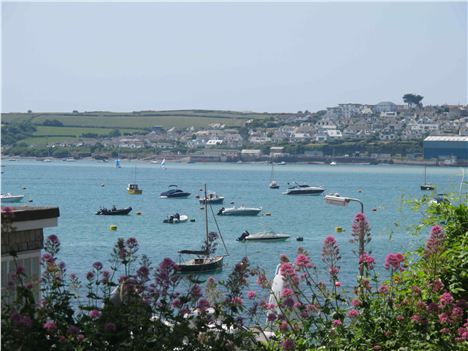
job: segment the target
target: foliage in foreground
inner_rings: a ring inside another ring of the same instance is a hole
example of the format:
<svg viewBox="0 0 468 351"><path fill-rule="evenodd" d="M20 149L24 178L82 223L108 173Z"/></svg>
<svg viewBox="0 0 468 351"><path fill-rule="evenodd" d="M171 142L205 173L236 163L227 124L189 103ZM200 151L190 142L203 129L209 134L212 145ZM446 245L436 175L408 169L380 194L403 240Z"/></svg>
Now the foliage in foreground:
<svg viewBox="0 0 468 351"><path fill-rule="evenodd" d="M343 290L340 280L340 249L332 235L325 238L321 258L324 273L304 250L300 249L293 263L283 255L279 269L284 285L281 291L272 294L271 283L262 270L250 267L248 260L244 259L236 265L226 281L216 281L211 277L204 283L183 278L172 260L166 259L154 268L145 256L138 257L138 242L133 238L119 239L112 251L110 269L106 270L101 262L95 262L83 281L68 273L65 264L58 259L60 243L56 235L48 236L42 258L43 271L41 284L42 296L40 301L34 301L31 286L25 285L24 269L18 266L8 290L17 297L12 305L2 305L2 347L9 350L136 350L402 350L465 350L468 346L468 324L466 304L466 251L468 210L466 205L430 205L426 224L433 224L426 243L417 253L389 253L383 263L389 274L387 281L379 281L375 268L378 262L364 249L356 260L356 270L360 272L352 293ZM351 242L357 245L361 239L368 245L371 239L370 227L362 213L354 218ZM87 291L86 298L78 295L83 289ZM256 288L248 287L255 280Z"/></svg>

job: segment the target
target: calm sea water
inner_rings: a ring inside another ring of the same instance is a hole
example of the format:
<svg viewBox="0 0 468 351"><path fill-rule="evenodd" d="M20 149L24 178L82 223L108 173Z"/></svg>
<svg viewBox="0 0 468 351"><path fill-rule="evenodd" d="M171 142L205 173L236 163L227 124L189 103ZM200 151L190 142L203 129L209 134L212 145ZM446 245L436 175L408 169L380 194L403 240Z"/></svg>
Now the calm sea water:
<svg viewBox="0 0 468 351"><path fill-rule="evenodd" d="M338 192L343 196L356 197L362 200L372 229L371 247L380 267L389 251L406 251L417 246L426 239L426 234L414 237L407 229L407 225L417 222L420 217L405 206L402 199L418 198L423 194L418 187L423 182L424 168L412 166L366 165L287 165L275 167L275 177L282 187L278 190L268 189L271 167L265 164L168 164L165 170L154 164L139 162L122 162L122 168L116 169L113 164L91 161L68 162L56 161L47 163L30 160L19 160L15 162L3 162L2 193L25 194L25 204L37 206L58 206L61 212L58 227L46 229L46 234L57 234L62 242L61 256L67 264L69 272L76 272L82 278L96 260L106 264L117 237L136 237L141 245L140 253L145 254L156 264L166 257L178 260L177 249L199 249L204 236L204 213L195 197L206 182L209 189L225 197L225 207L235 204L262 208L272 216L242 217L216 217L230 254L225 260L226 268L215 276L220 279L225 278L232 268L243 256L247 256L252 264L262 266L271 277L278 262L279 255L284 253L292 257L300 245L309 251L314 262L319 263L322 243L327 234L332 234L337 238L343 258L341 280L349 287L353 282L357 272L353 247L349 242L353 216L360 210L359 203L350 203L348 207L333 206L325 203L323 196L286 196L281 194L289 181L325 186L325 194ZM462 173L461 168L427 168L428 181L437 184L439 193L458 192ZM240 243L235 240L245 230L255 232L269 229L292 235L289 241L274 243ZM171 184L175 184L193 194L187 199L160 199L159 194ZM129 216L96 216L95 212L102 206L109 207L114 204L118 207L132 206L134 210ZM175 225L163 224L163 218L176 212L187 215L197 221ZM127 195L126 185L135 180L143 190L143 196ZM213 218L209 219L210 230L216 230ZM344 233L334 233L337 226L344 227ZM118 225L118 231L109 231L110 224ZM303 242L295 241L298 236L305 237ZM224 252L221 245L217 253ZM135 214L142 211L141 217Z"/></svg>

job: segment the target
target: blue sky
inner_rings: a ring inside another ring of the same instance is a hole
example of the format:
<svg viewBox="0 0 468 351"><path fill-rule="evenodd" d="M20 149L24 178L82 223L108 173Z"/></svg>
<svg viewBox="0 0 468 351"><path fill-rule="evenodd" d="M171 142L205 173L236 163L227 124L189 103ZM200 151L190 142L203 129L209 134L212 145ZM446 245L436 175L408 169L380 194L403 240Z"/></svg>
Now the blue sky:
<svg viewBox="0 0 468 351"><path fill-rule="evenodd" d="M307 109L313 111L348 102L376 104L381 101L401 102L404 94L410 92L423 95L425 104L467 104L467 2L449 3L314 2L310 3L17 3L2 3L2 112L23 111L82 111L103 110L116 111L186 109L215 109L266 112L294 112Z"/></svg>

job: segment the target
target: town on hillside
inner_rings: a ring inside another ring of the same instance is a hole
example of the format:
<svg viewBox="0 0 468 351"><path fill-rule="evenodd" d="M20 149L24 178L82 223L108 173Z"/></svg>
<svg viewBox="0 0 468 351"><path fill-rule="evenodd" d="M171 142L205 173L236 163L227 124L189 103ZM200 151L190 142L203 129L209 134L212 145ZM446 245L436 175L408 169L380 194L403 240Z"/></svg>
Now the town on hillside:
<svg viewBox="0 0 468 351"><path fill-rule="evenodd" d="M452 105L422 106L420 95L406 94L401 105L386 101L375 104L344 103L315 112L303 111L276 114L268 113L230 112L234 118L210 119L199 111L191 119L201 119L206 123L183 127L169 124L127 128L120 128L114 124L109 130L103 127L113 125L101 121L115 118L111 115L74 111L68 115L62 113L59 118L52 114L36 114L31 111L13 116L2 114L2 154L20 156L74 158L91 157L104 160L111 158L135 158L147 160L180 160L189 162L228 161L234 162L248 161L334 162L378 163L382 162L423 163L459 165L468 162L468 105ZM80 117L96 116L94 128L108 133L93 133L93 128L87 129L76 125ZM426 152L424 139L428 143L454 142L449 147L439 145L443 152ZM156 116L152 121L158 121L157 117L162 113L145 114L141 112L134 112L127 115L127 126L131 127L132 117L136 121L135 116ZM208 111L213 118L217 116L217 111ZM81 134L73 134L75 130L81 130ZM59 133L65 130L71 135ZM174 114L173 122L179 118Z"/></svg>

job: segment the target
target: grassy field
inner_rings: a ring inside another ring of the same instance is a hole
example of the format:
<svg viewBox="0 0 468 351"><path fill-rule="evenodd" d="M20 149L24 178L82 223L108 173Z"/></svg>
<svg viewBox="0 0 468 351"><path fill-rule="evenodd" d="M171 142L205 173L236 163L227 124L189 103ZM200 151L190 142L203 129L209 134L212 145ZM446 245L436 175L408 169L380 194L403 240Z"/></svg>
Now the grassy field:
<svg viewBox="0 0 468 351"><path fill-rule="evenodd" d="M36 126L37 130L34 134L33 137L50 136L70 136L79 137L85 133L93 133L99 135L107 135L114 129L110 128L100 128L68 127L43 126ZM119 129L122 134L127 132L131 133L136 131L133 129Z"/></svg>
<svg viewBox="0 0 468 351"><path fill-rule="evenodd" d="M157 125L161 126L167 129L172 127L183 128L191 127L200 128L207 127L213 123L222 123L229 127L241 126L249 119L263 119L272 117L278 114L272 114L248 112L195 110L179 110L177 111L143 111L126 113L106 112L88 112L76 114L70 113L6 113L2 114L2 121L8 123L29 120L36 125L40 125L47 119L51 120L55 119L60 121L67 127L119 128L140 129L151 127Z"/></svg>
<svg viewBox="0 0 468 351"><path fill-rule="evenodd" d="M42 145L44 146L48 144L46 143L74 142L78 140L77 138L76 138L64 136L62 137L30 137L20 141L29 145Z"/></svg>

